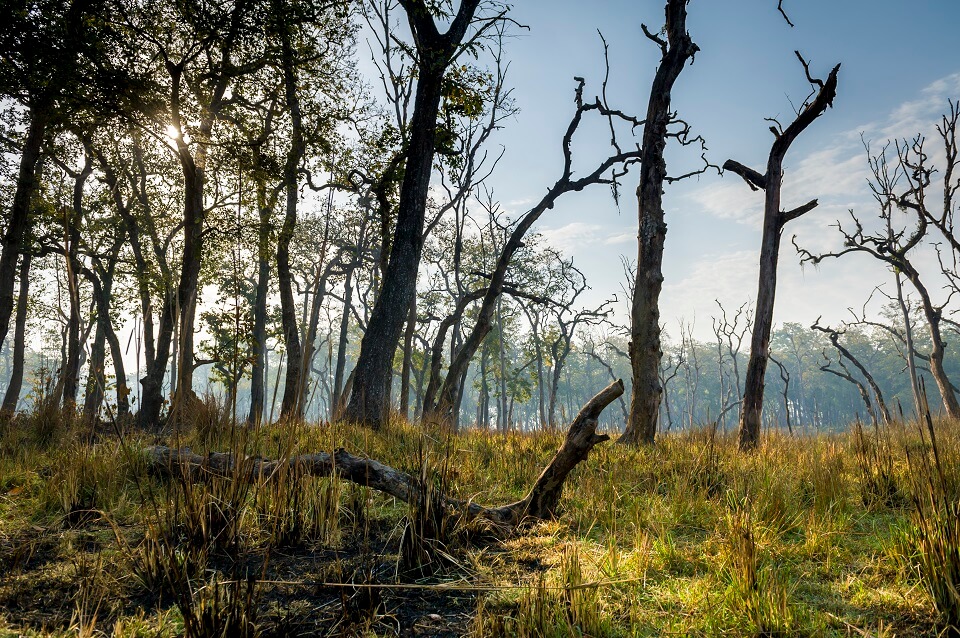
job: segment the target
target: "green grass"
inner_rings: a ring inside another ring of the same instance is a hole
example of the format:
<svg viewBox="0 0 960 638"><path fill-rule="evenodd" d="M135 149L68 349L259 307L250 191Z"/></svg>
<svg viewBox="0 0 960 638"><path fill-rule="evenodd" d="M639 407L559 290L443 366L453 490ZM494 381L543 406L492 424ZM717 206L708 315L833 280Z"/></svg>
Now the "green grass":
<svg viewBox="0 0 960 638"><path fill-rule="evenodd" d="M956 616L949 601L951 571L936 566L956 553L956 533L943 516L956 510L960 468L960 434L955 423L936 425L943 480L935 470L929 443L913 425L891 427L890 431L796 437L768 432L755 455L740 455L732 438L700 430L664 437L654 450L603 444L575 471L566 488L560 517L496 540L458 525L434 524L413 506L339 480L303 477L243 485L229 478L188 485L152 474L138 451L156 439L134 432L101 431L47 413L18 417L0 427L0 635L169 636L245 632L263 636L327 635L624 636L693 635L769 636L934 635ZM445 467L442 484L451 495L496 505L522 497L559 444L561 435L499 435L471 431L456 438L397 422L381 433L339 425L320 427L297 424L252 431L233 427L216 412L205 412L200 428L163 441L199 452L232 450L271 458L343 447L420 476L429 482ZM444 554L431 570L415 569L410 556Z"/></svg>

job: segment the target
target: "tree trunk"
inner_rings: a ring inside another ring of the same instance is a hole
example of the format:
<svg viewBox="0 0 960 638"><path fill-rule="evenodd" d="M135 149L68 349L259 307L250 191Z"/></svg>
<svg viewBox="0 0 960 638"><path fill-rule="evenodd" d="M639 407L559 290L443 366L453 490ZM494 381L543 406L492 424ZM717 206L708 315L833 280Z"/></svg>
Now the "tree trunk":
<svg viewBox="0 0 960 638"><path fill-rule="evenodd" d="M195 454L188 448L178 450L155 445L144 450L151 468L189 480L201 480L212 475L229 476L241 480L259 480L280 475L284 471L291 471L298 475L330 476L334 474L341 479L372 488L411 504L422 498L420 483L416 478L372 459L355 456L340 448L331 455L323 452L274 461L258 458L244 458L239 465L232 454L213 453L203 456ZM443 496L445 506L460 512L468 519L482 518L508 531L527 522L555 518L564 484L570 474L597 444L609 440L609 436L596 433L599 417L605 407L623 393L623 382L616 381L594 396L581 410L571 424L563 443L523 499L503 506L492 508L479 505L471 499L464 501Z"/></svg>
<svg viewBox="0 0 960 638"><path fill-rule="evenodd" d="M81 316L79 284L81 265L79 258L79 249L83 211L83 191L86 181L93 171L92 159L85 154L83 169L75 176L72 203L72 209L64 210L65 251L64 255L70 305L70 312L67 330L67 356L63 366L62 377L63 394L62 399L64 408L71 409L75 407L78 388L81 363Z"/></svg>
<svg viewBox="0 0 960 638"><path fill-rule="evenodd" d="M907 366L911 383L911 388L914 400L915 415L917 419L921 419L921 401L919 381L916 365L912 323L903 293L903 289L901 277L899 270L894 268L897 292L898 303L904 320L904 333L907 351Z"/></svg>
<svg viewBox="0 0 960 638"><path fill-rule="evenodd" d="M404 170L400 190L397 220L388 262L382 285L361 343L353 389L346 412L347 419L366 423L376 429L384 423L388 415L393 359L411 301L416 293L416 285L424 238L425 211L436 144L437 118L443 91L443 77L461 44L479 4L479 0L463 0L446 33L440 34L428 8L423 0L400 0L407 16L417 49L418 77Z"/></svg>
<svg viewBox="0 0 960 638"><path fill-rule="evenodd" d="M140 408L137 415L138 426L144 429L157 429L160 425L160 417L164 401L163 388L173 341L173 333L175 321L175 293L167 288L161 303L157 337L155 343L155 355L151 365L147 365L145 375L141 381L142 391ZM147 331L151 327L148 322L144 321L145 341Z"/></svg>
<svg viewBox="0 0 960 638"><path fill-rule="evenodd" d="M416 298L415 294L411 301L404 338L404 344L401 377L399 404L399 409L403 418L410 419L409 410L410 382L412 368L413 340L416 329L417 317L416 313L417 309Z"/></svg>
<svg viewBox="0 0 960 638"><path fill-rule="evenodd" d="M930 371L938 387L947 416L952 419L960 419L960 405L944 367L945 342L942 337L940 326L942 310L933 307L929 294L920 281L917 273L911 269L907 274L920 296L931 339L931 351L929 357L929 365Z"/></svg>
<svg viewBox="0 0 960 638"><path fill-rule="evenodd" d="M663 282L662 265L664 245L667 228L662 203L663 185L667 175L664 157L667 129L672 117L671 96L674 84L687 62L699 50L686 30L687 0L668 0L665 9L668 46L663 47L663 55L652 85L643 129L640 180L637 191L638 203L638 256L631 308L631 336L628 348L632 367L632 388L628 422L618 442L633 445L654 443L656 433L662 390L659 380L659 372L662 355L660 333L659 298Z"/></svg>
<svg viewBox="0 0 960 638"><path fill-rule="evenodd" d="M203 253L205 209L203 200L204 196L206 149L203 145L198 148L195 161L181 141L182 147L179 154L184 175L184 235L180 278L177 290L177 301L179 310L176 389L171 413L175 427L197 399L193 389L194 359L194 330L199 288L199 277Z"/></svg>
<svg viewBox="0 0 960 638"><path fill-rule="evenodd" d="M352 278L354 268L350 267L347 271L344 283L344 302L340 325L334 383L333 394L331 403L332 409L331 419L339 418L340 407L343 402L342 398L344 390L344 377L346 361L346 350L348 342L350 313L352 308L352 297L353 293Z"/></svg>
<svg viewBox="0 0 960 638"><path fill-rule="evenodd" d="M281 308L281 321L285 344L287 364L281 408L281 418L289 417L296 410L297 394L303 370L303 355L297 323L290 266L289 248L296 229L299 192L298 187L298 170L305 151L302 117L294 55L287 29L281 29L282 54L285 97L291 125L291 139L284 166L283 175L286 196L284 221L279 236L276 256Z"/></svg>
<svg viewBox="0 0 960 638"><path fill-rule="evenodd" d="M32 256L29 252L24 251L19 270L19 286L15 324L13 356L13 363L9 383L2 404L2 411L8 413L16 412L22 388L25 363L25 348L26 324L29 301L29 274Z"/></svg>
<svg viewBox="0 0 960 638"><path fill-rule="evenodd" d="M266 187L262 178L257 185L257 191L259 214L258 239L258 276L253 311L253 332L250 403L250 408L246 422L251 425L259 424L263 418L264 400L266 391L265 382L265 366L267 331L266 327L267 317L267 299L269 288L270 265L269 261L270 237L272 211L267 204Z"/></svg>
<svg viewBox="0 0 960 638"><path fill-rule="evenodd" d="M332 271L330 263L322 272L318 272L310 305L310 314L302 349L302 360L298 387L296 394L294 408L289 415L298 419L303 418L309 397L308 392L311 368L315 353L315 343L318 332L320 309L326 294L326 283Z"/></svg>
<svg viewBox="0 0 960 638"><path fill-rule="evenodd" d="M15 191L9 217L2 240L2 250L0 250L0 345L4 343L9 327L9 323L13 310L18 258L23 251L28 240L28 236L31 200L39 185L39 179L36 168L41 156L42 143L47 130L49 116L45 108L35 106L30 109L30 122L21 155Z"/></svg>
<svg viewBox="0 0 960 638"><path fill-rule="evenodd" d="M118 176L102 152L88 144L89 152L96 157L105 183L109 188L116 209L122 221L134 259L135 275L140 302L140 308L143 325L145 363L148 370L152 368L156 354L156 345L154 337L153 310L151 295L151 269L144 255L140 224L130 212L129 203L124 201ZM137 142L134 146L134 164L139 167L143 165L142 152ZM146 204L144 214L149 216L149 205L143 189L139 189L141 204ZM162 277L161 285L163 290L169 290L170 283L167 277ZM160 263L161 272L166 270Z"/></svg>
<svg viewBox="0 0 960 638"><path fill-rule="evenodd" d="M777 268L781 235L780 212L780 192L782 170L780 161L770 163L768 168L769 182L766 189L765 212L761 250L756 312L751 344L750 358L748 362L739 430L739 445L742 450L753 449L759 444L762 408L765 388L765 375L769 354L769 343L772 329L777 277Z"/></svg>
<svg viewBox="0 0 960 638"><path fill-rule="evenodd" d="M381 291L374 306L367 329L362 338L353 389L345 415L348 420L367 423L376 430L386 422L390 400L390 383L394 355L409 307L416 292L416 281L422 252L425 209L435 148L436 123L442 92L442 75L446 67L429 58L420 64L421 73L418 83L405 171L400 193L397 224Z"/></svg>
<svg viewBox="0 0 960 638"><path fill-rule="evenodd" d="M784 130L774 129L776 137L769 155L766 172L762 175L732 160L726 162L723 167L741 176L752 188L765 190L763 231L762 235L756 312L739 425L739 446L742 451L752 450L758 445L760 436L765 375L769 352L769 343L773 320L779 250L782 229L786 223L805 214L817 206L817 199L790 211L780 211L783 160L792 142L831 105L836 94L839 63L830 73L826 82L819 82L819 89L813 101L806 104L793 122Z"/></svg>
<svg viewBox="0 0 960 638"><path fill-rule="evenodd" d="M129 389L126 382L121 349L111 321L111 312L112 290L117 263L127 234L123 230L119 230L116 235L105 265L97 257L94 261L100 274L84 266L80 271L91 284L93 300L96 310L96 330L91 353L88 378L84 401L84 416L87 420L96 418L105 398L106 378L105 374L106 358L106 345L110 344L116 379L117 417L124 416L129 412Z"/></svg>

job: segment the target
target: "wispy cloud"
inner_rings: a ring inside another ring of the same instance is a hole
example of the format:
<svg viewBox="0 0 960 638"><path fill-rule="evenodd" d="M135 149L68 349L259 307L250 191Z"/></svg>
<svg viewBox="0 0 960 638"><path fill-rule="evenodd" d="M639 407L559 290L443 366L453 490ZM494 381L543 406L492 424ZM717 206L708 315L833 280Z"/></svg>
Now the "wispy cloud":
<svg viewBox="0 0 960 638"><path fill-rule="evenodd" d="M538 231L543 237L547 244L560 251L575 258L585 250L595 248L599 246L611 246L634 243L637 235L633 232L626 232L621 229L600 224L580 222L572 222L556 228L542 228Z"/></svg>
<svg viewBox="0 0 960 638"><path fill-rule="evenodd" d="M783 187L783 200L785 209L817 197L821 201L820 215L826 206L863 209L873 204L868 186L869 171L862 139L873 140L873 152L880 151L878 145L890 140L911 139L919 133L931 139L935 134L935 126L949 99L960 94L960 72L935 81L924 88L916 99L906 101L895 108L882 121L869 123L834 135L829 145L797 158L788 158L787 175ZM692 204L716 218L735 221L757 229L762 221L762 195L749 190L737 176L729 173L724 179L695 189L688 196ZM932 162L936 162L941 151L933 144L928 144Z"/></svg>

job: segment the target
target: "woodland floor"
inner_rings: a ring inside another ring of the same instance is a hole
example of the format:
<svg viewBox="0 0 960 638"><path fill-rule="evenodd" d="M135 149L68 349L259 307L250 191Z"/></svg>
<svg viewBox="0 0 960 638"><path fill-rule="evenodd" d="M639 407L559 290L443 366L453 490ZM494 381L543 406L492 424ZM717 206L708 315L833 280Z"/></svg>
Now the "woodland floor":
<svg viewBox="0 0 960 638"><path fill-rule="evenodd" d="M222 413L211 406L197 415L197 427L188 434L160 438L103 425L91 429L50 410L5 422L0 433L0 635L163 636L191 635L330 636L630 636L685 635L936 636L939 617L917 530L930 475L930 448L912 424L864 434L765 434L763 447L753 455L737 454L733 437L706 429L663 437L655 450L634 450L607 443L598 447L568 481L559 518L501 537L335 479L304 478L253 484L219 478L194 486L151 473L140 450L153 443L190 447L196 452L238 450L271 458L343 447L420 476L445 493L491 505L521 498L560 443L560 434L507 435L470 432L454 438L399 423L380 433L336 425L271 427L256 432L232 427ZM957 424L936 424L948 499L955 499L960 452Z"/></svg>

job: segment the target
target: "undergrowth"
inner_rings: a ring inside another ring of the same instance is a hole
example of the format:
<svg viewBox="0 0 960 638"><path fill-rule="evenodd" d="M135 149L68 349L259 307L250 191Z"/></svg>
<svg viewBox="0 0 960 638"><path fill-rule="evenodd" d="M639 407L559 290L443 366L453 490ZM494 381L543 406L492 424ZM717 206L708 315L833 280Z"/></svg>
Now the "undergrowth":
<svg viewBox="0 0 960 638"><path fill-rule="evenodd" d="M796 436L769 431L756 454L740 455L733 437L711 428L663 436L653 450L601 445L573 474L565 490L559 519L525 527L508 536L478 533L446 508L445 495L497 505L521 498L560 443L561 434L498 434L470 431L456 437L397 421L378 432L350 426L291 423L252 429L232 424L225 408L208 399L196 412L197 423L161 441L168 446L273 459L346 448L407 472L417 480L423 498L408 504L334 477L313 477L288 464L270 476L250 476L242 462L227 475L184 476L150 467L141 451L157 437L108 424L90 424L47 407L0 423L0 635L235 636L363 635L584 636L729 635L741 636L960 635L960 434L955 423L897 424L868 430L856 423L849 433Z"/></svg>

